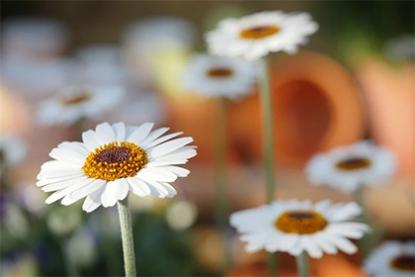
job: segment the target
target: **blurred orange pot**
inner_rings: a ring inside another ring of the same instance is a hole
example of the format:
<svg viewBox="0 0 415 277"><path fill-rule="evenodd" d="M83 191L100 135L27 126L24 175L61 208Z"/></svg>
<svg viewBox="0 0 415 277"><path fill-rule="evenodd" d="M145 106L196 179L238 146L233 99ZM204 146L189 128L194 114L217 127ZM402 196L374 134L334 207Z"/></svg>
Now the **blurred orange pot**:
<svg viewBox="0 0 415 277"><path fill-rule="evenodd" d="M304 52L294 56L285 56L272 63L270 72L271 85L274 108L274 118L276 142L275 154L279 165L288 166L301 166L315 153L339 145L351 143L362 138L365 128L365 118L361 100L357 86L349 73L336 61L322 54L310 52ZM242 102L233 106L230 122L236 149L241 149L245 155L258 160L261 155L261 128L259 95L255 93Z"/></svg>
<svg viewBox="0 0 415 277"><path fill-rule="evenodd" d="M389 148L397 155L399 165L400 174L413 178L415 174L414 170L415 166L415 126L414 122L415 114L415 64L406 65L401 67L394 67L383 62L375 60L370 60L358 66L357 71L359 79L363 87L366 98L369 108L369 118L371 126L371 133L376 142Z"/></svg>

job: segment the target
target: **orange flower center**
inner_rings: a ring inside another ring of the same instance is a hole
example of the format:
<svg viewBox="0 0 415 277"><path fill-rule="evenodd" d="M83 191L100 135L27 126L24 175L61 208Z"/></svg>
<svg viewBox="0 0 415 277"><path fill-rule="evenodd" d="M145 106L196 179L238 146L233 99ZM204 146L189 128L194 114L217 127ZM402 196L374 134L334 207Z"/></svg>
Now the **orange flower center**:
<svg viewBox="0 0 415 277"><path fill-rule="evenodd" d="M260 25L262 26L257 26L244 29L243 28L240 32L240 37L244 39L253 40L262 39L269 36L273 35L279 32L280 30L281 29L277 26L273 25Z"/></svg>
<svg viewBox="0 0 415 277"><path fill-rule="evenodd" d="M296 210L292 211L287 211L282 214L275 220L274 225L278 230L286 233L303 234L311 234L322 230L326 227L328 223L326 219L319 213L315 211L309 210Z"/></svg>
<svg viewBox="0 0 415 277"><path fill-rule="evenodd" d="M402 254L404 255L400 255L392 260L390 263L391 267L392 267L397 270L404 271L414 272L415 270L415 255L407 254Z"/></svg>
<svg viewBox="0 0 415 277"><path fill-rule="evenodd" d="M69 97L65 97L62 99L61 100L62 104L66 106L75 105L79 104L83 102L86 102L91 99L91 95L90 94L86 92L82 92L82 93Z"/></svg>
<svg viewBox="0 0 415 277"><path fill-rule="evenodd" d="M82 168L84 172L88 177L96 179L102 179L107 181L111 181L122 178L133 177L146 165L148 161L146 152L144 150L133 143L127 142L112 142L99 147L89 154Z"/></svg>
<svg viewBox="0 0 415 277"><path fill-rule="evenodd" d="M207 73L208 76L214 78L225 78L229 77L233 75L233 70L229 68L225 67L216 67L218 68L213 68L208 70Z"/></svg>
<svg viewBox="0 0 415 277"><path fill-rule="evenodd" d="M338 162L336 165L337 168L341 170L348 171L353 171L365 169L369 168L371 166L371 162L369 159L361 157L353 157Z"/></svg>

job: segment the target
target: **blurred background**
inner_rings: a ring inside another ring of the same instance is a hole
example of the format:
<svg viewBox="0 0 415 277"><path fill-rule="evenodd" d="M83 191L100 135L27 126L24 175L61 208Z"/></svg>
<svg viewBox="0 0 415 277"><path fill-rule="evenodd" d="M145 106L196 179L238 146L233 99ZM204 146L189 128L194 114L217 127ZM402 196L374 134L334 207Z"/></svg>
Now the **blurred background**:
<svg viewBox="0 0 415 277"><path fill-rule="evenodd" d="M80 140L79 126L40 127L36 120L37 105L65 86L86 84L121 86L126 92L125 100L114 109L86 122L84 129L93 127L101 121L118 122L137 125L148 120L194 137L199 155L187 165L192 172L189 177L176 183L178 196L171 200L130 197L133 214L138 270L142 275L217 275L221 273L223 240L214 218L215 209L212 168L212 136L213 124L212 101L201 98L184 89L181 83L183 70L192 54L206 51L202 34L214 28L220 19L240 16L264 10L308 11L321 28L299 54L291 56L283 54L272 55L271 74L275 119L278 198L351 200L350 196L327 188L310 186L303 173L304 164L315 153L366 139L392 150L398 159L399 169L391 183L384 187L368 188L365 192L365 202L377 224L383 228L384 238L399 239L414 239L415 225L415 79L414 1L234 1L123 1L87 2L73 1L9 1L1 3L0 68L0 136L12 135L22 139L27 153L22 163L7 168L7 182L2 182L0 201L0 276L68 276L81 275L118 276L123 274L121 248L116 212L112 209L99 209L91 214L85 214L78 203L68 207L43 204L47 195L34 185L41 164L47 160L49 151L63 140ZM246 98L229 104L227 118L229 171L227 191L231 211L258 206L264 202L264 187L261 166L261 131L258 93L253 93ZM232 233L230 243L234 258L232 266L225 271L226 276L259 276L265 274L265 253L247 255L236 235ZM341 254L311 261L311 269L314 276L363 276L357 255L349 257ZM286 276L296 276L294 262L289 256L281 255L283 262L279 270Z"/></svg>

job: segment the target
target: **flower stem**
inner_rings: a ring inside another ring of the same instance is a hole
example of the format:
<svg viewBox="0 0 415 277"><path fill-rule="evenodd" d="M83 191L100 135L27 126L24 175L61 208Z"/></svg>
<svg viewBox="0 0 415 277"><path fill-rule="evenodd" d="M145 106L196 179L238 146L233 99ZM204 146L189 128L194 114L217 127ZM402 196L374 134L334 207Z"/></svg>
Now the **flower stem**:
<svg viewBox="0 0 415 277"><path fill-rule="evenodd" d="M118 201L117 204L121 232L122 244L124 261L125 277L136 277L135 255L134 248L134 243L132 229L131 219L131 215L128 209L127 198L122 201Z"/></svg>
<svg viewBox="0 0 415 277"><path fill-rule="evenodd" d="M259 74L260 96L262 109L263 147L264 163L264 167L266 182L266 199L267 203L272 202L275 196L274 157L274 140L273 111L272 98L269 84L267 64L265 59L260 62L259 70L260 70Z"/></svg>
<svg viewBox="0 0 415 277"><path fill-rule="evenodd" d="M309 275L308 271L308 267L307 254L304 252L303 251L300 255L296 256L296 263L299 277L308 277Z"/></svg>
<svg viewBox="0 0 415 277"><path fill-rule="evenodd" d="M364 203L364 185L360 185L354 192L354 196L356 203L360 206L362 210L361 220L364 224L365 223L371 227L373 231L371 234L365 234L359 242L359 247L362 259L363 261L368 256L372 249L377 236L378 236L378 232L379 230L375 232L375 227L372 223L371 218L368 212Z"/></svg>
<svg viewBox="0 0 415 277"><path fill-rule="evenodd" d="M216 208L216 215L217 221L223 233L224 245L224 259L223 270L226 270L230 266L232 259L230 248L228 244L228 215L227 211L228 207L226 199L227 165L227 154L226 121L226 112L227 106L226 99L217 99L215 102L215 117L214 140L214 169Z"/></svg>
<svg viewBox="0 0 415 277"><path fill-rule="evenodd" d="M274 155L274 143L273 108L272 100L268 76L268 70L266 60L260 60L258 79L259 78L260 95L262 116L263 140L263 155L264 159L263 163L264 167L266 184L266 202L269 203L273 201L275 196ZM275 276L277 269L277 259L276 254L269 254L268 261L268 272L269 276Z"/></svg>

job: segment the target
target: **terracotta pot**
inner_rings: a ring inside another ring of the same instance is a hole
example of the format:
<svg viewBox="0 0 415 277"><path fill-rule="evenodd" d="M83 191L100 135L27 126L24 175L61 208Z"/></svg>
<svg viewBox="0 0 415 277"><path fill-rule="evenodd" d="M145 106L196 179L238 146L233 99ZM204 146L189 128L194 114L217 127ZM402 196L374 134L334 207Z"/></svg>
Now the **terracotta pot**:
<svg viewBox="0 0 415 277"><path fill-rule="evenodd" d="M294 56L285 56L272 63L270 74L272 94L274 107L274 118L276 142L275 155L280 166L302 166L314 153L340 145L349 144L362 138L365 128L365 117L358 89L350 74L337 62L325 55L311 52L304 52ZM236 149L253 159L260 159L262 154L261 145L261 129L259 96L256 92L241 103L234 105L231 114L231 126Z"/></svg>
<svg viewBox="0 0 415 277"><path fill-rule="evenodd" d="M377 60L370 60L361 64L357 69L359 79L363 87L370 113L369 118L371 126L370 131L375 141L379 144L389 148L397 155L399 166L399 173L405 176L414 178L415 174L414 170L415 166L415 126L414 122L415 114L415 84L414 80L415 72L415 64L404 65L400 67L392 66Z"/></svg>

